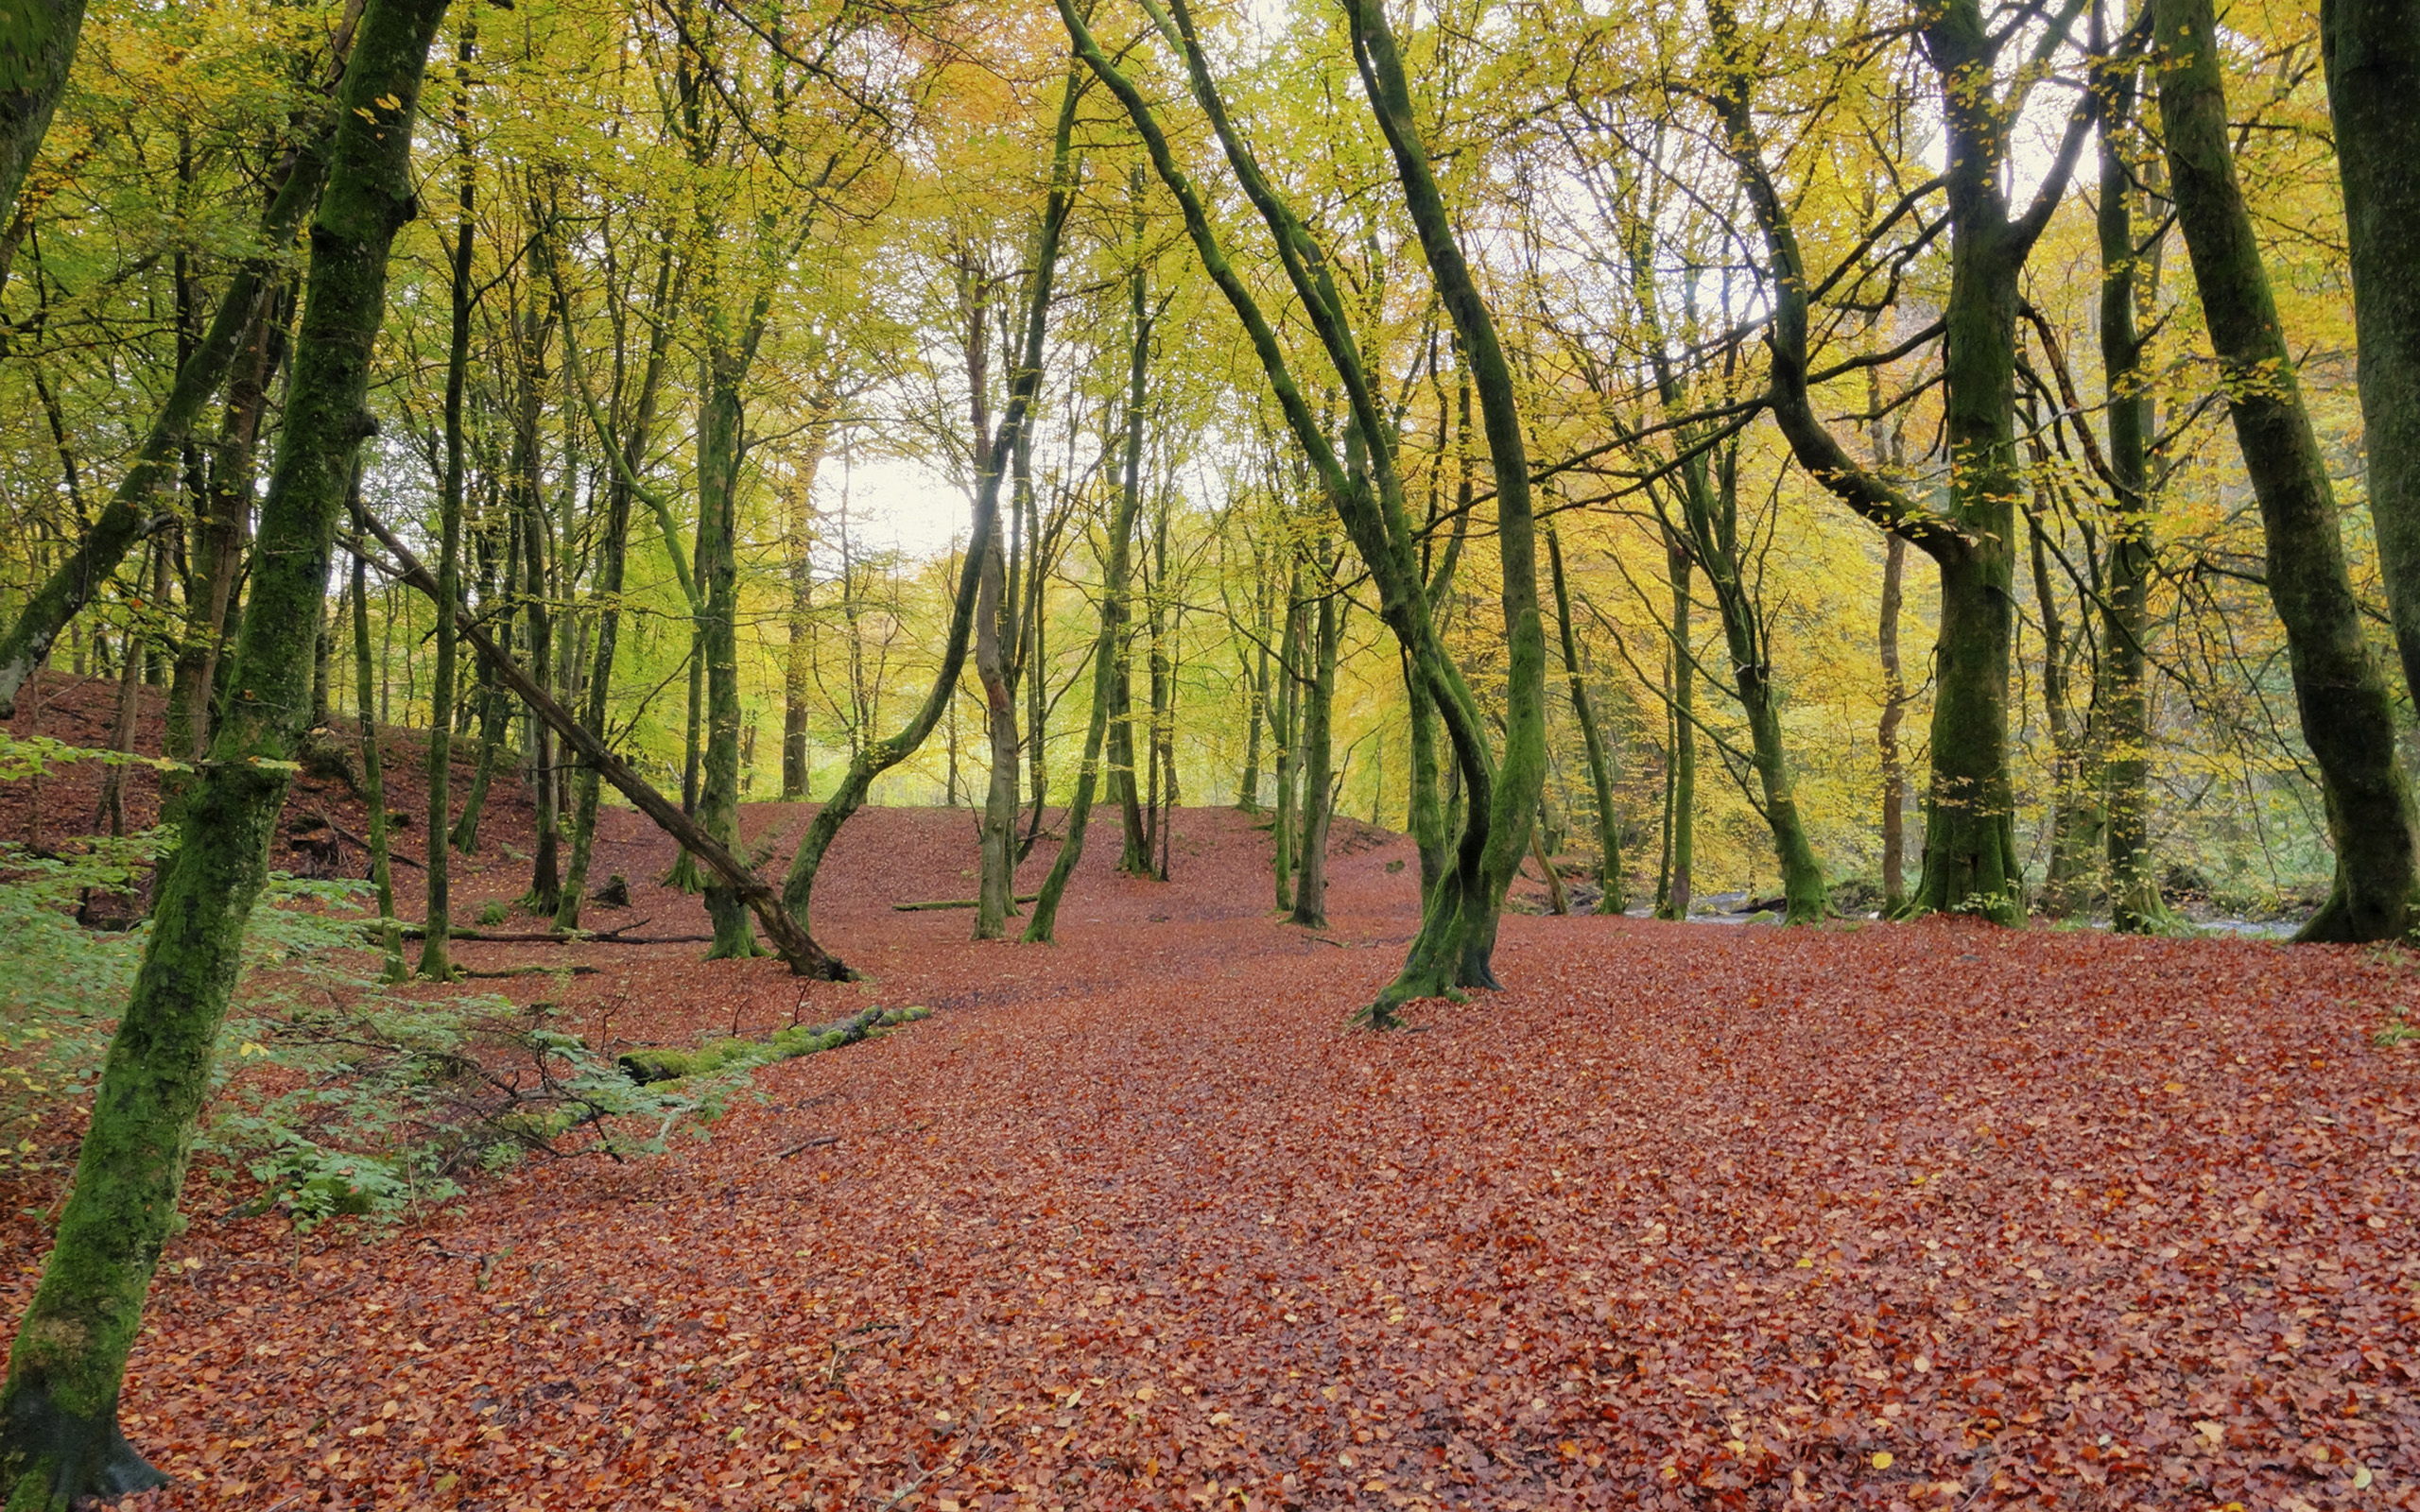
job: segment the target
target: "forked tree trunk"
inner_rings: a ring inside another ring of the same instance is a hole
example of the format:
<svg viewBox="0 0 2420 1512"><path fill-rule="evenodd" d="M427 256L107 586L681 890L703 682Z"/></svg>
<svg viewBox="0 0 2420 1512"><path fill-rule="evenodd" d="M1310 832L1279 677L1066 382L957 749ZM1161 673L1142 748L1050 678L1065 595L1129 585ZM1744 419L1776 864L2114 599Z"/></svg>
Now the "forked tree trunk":
<svg viewBox="0 0 2420 1512"><path fill-rule="evenodd" d="M2153 0L2162 56L2158 85L2172 191L2241 453L2264 518L2269 591L2284 626L2304 734L2320 770L2336 866L2331 896L2296 936L2305 940L2366 941L2398 938L2414 928L2415 839L2412 797L2394 747L2394 726L2388 680L2362 636L2359 605L2346 570L2326 461L2304 405L2249 212L2235 176L2211 0Z"/></svg>
<svg viewBox="0 0 2420 1512"><path fill-rule="evenodd" d="M241 962L243 934L268 871L269 842L300 743L335 531L356 449L374 427L365 408L370 359L383 314L388 250L412 211L411 125L427 52L444 8L442 0L371 0L338 106L326 192L312 229L308 293L275 470L263 505L259 543L232 680L236 693L221 724L128 1004L102 1070L76 1173L43 1277L22 1319L0 1398L0 1486L15 1512L63 1512L83 1496L111 1497L164 1484L118 1431L118 1396L153 1271L173 1228L195 1123L209 1090L215 1048Z"/></svg>
<svg viewBox="0 0 2420 1512"><path fill-rule="evenodd" d="M1018 436L1026 425L1039 384L1061 238L1072 200L1071 143L1077 97L1072 77L1063 94L1055 129L1051 178L1027 288L1021 337L998 432L980 459L970 541L988 541L995 532L999 502ZM865 741L833 796L820 809L793 857L783 893L784 907L801 930L807 929L814 880L838 829L861 806L874 777L913 754L957 695L976 614L985 551L969 552L954 595L942 662L925 701L908 727L888 739Z"/></svg>

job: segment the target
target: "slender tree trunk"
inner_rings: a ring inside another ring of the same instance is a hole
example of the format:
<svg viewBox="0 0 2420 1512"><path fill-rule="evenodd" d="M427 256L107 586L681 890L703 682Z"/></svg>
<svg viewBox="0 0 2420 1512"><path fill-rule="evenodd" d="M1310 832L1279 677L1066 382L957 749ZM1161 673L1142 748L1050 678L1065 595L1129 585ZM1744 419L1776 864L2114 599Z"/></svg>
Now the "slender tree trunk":
<svg viewBox="0 0 2420 1512"><path fill-rule="evenodd" d="M2401 937L2413 928L2415 902L2414 815L2410 784L2395 753L2392 704L2386 677L2366 644L2343 555L2327 466L2303 403L2250 215L2235 176L2211 0L2154 0L2155 32L2163 43L2158 87L2173 196L2243 458L2262 510L2270 593L2284 627L2304 733L2319 767L2337 867L2330 898L2296 936L2306 940L2363 941Z"/></svg>
<svg viewBox="0 0 2420 1512"><path fill-rule="evenodd" d="M408 974L403 957L401 930L397 922L389 850L389 817L383 781L383 752L379 729L373 717L373 681L375 674L367 605L367 558L355 552L352 578L353 634L358 725L362 754L367 836L371 854L371 877L376 896L385 965L382 975L389 982L403 982ZM357 472L352 488L358 489Z"/></svg>
<svg viewBox="0 0 2420 1512"><path fill-rule="evenodd" d="M1256 649L1247 666L1247 691L1246 752L1236 808L1248 815L1258 815L1261 776L1263 727L1267 716L1270 675L1268 643L1274 627L1270 602L1272 584L1267 574L1257 574L1253 585L1253 639Z"/></svg>
<svg viewBox="0 0 2420 1512"><path fill-rule="evenodd" d="M244 929L267 874L269 841L300 742L335 529L356 449L371 430L366 404L369 360L383 312L387 258L393 236L411 213L410 129L427 51L444 9L441 0L370 0L336 116L328 190L313 226L307 301L276 466L266 499L229 703L131 992L102 1071L74 1180L42 1279L20 1324L0 1401L0 1483L14 1512L66 1512L73 1502L164 1485L117 1429L118 1394L153 1271L173 1227L195 1122L209 1091L214 1051L239 968Z"/></svg>
<svg viewBox="0 0 2420 1512"><path fill-rule="evenodd" d="M1272 864L1275 907L1291 911L1295 894L1295 834L1298 813L1299 778L1303 768L1302 696L1306 609L1302 597L1303 575L1300 550L1293 550L1287 593L1287 620L1278 661L1279 694L1272 731L1277 766Z"/></svg>
<svg viewBox="0 0 2420 1512"><path fill-rule="evenodd" d="M478 747L470 786L448 838L453 850L467 856L475 853L479 827L506 733L513 717L512 698L492 667L483 663L482 682L486 692L480 703ZM498 648L509 656L513 644L511 607L527 590L519 527L509 515L503 517L504 573L495 601L509 607L495 621ZM497 517L492 479L488 511L491 519ZM441 827L446 817L441 811L432 813L428 822Z"/></svg>
<svg viewBox="0 0 2420 1512"><path fill-rule="evenodd" d="M558 687L554 604L557 600L557 547L544 500L539 427L543 414L544 360L553 322L532 309L524 320L524 370L518 386L513 456L507 495L524 531L525 579L529 589L524 599L531 675L552 694ZM533 713L528 715L527 751L535 818L530 888L522 901L525 909L540 917L551 917L560 905L560 778L555 731Z"/></svg>
<svg viewBox="0 0 2420 1512"><path fill-rule="evenodd" d="M2071 706L2069 661L2073 653L2048 566L2047 547L2039 518L2029 522L2030 553L2035 600L2043 629L2042 695L2053 756L2051 846L2041 899L2043 911L2061 917L2074 916L2088 907L2095 890L2093 871L2101 847L2102 818L2098 799L2100 789L2094 748L2096 733L2088 714L2080 720Z"/></svg>
<svg viewBox="0 0 2420 1512"><path fill-rule="evenodd" d="M2160 233L2147 249L2138 247L2134 174L2142 143L2136 121L2136 69L2132 63L2106 84L2096 225L2100 264L2100 338L2107 404L2107 459L2116 485L2101 610L2100 707L2103 723L2104 838L2113 927L2121 934L2152 932L2166 927L2170 916L2161 897L2148 837L2151 732L2147 691L2150 586L2156 563L2155 513L2148 451L2153 404L2137 319L2140 291L2156 286Z"/></svg>
<svg viewBox="0 0 2420 1512"><path fill-rule="evenodd" d="M2414 227L2420 227L2420 7L2411 0L2324 0L2321 10L2322 44L2344 202L2359 353L2358 383L2362 411L2368 499L2407 690L2420 699L2420 249L2414 246Z"/></svg>
<svg viewBox="0 0 2420 1512"><path fill-rule="evenodd" d="M1134 749L1132 695L1132 610L1122 603L1118 610L1122 631L1115 651L1108 747L1113 791L1119 805L1123 828L1119 870L1137 877L1150 874L1150 853L1144 827ZM1130 370L1119 485L1129 500L1139 501L1149 354L1153 329L1147 305L1147 272L1142 255L1145 224L1140 208L1142 169L1137 165L1132 191L1135 201L1134 253L1128 279L1130 295ZM1119 513L1131 523L1138 517L1139 506L1121 503Z"/></svg>
<svg viewBox="0 0 2420 1512"><path fill-rule="evenodd" d="M1312 679L1303 720L1301 744L1305 753L1301 801L1301 837L1290 922L1311 928L1325 929L1325 857L1334 799L1332 723L1338 655L1342 627L1339 594L1332 580L1323 583L1318 603ZM1323 564L1329 558L1329 543L1322 538L1315 547L1315 559Z"/></svg>
<svg viewBox="0 0 2420 1512"><path fill-rule="evenodd" d="M1691 579L1693 575L1691 559L1676 541L1668 543L1668 571L1671 593L1669 634L1672 686L1670 703L1672 723L1668 752L1666 879L1659 894L1655 917L1666 919L1686 919L1692 899L1696 742Z"/></svg>
<svg viewBox="0 0 2420 1512"><path fill-rule="evenodd" d="M809 735L813 681L813 485L827 443L828 430L820 422L809 429L804 451L798 462L795 487L786 522L786 544L790 593L784 672L785 696L782 792L784 801L806 800L810 788Z"/></svg>
<svg viewBox="0 0 2420 1512"><path fill-rule="evenodd" d="M440 501L438 583L434 634L435 668L426 755L425 894L424 940L418 970L425 977L447 981L455 974L450 959L450 861L449 839L452 710L457 660L456 606L460 602L460 550L465 472L465 403L473 306L472 265L475 226L476 174L467 83L475 55L475 9L464 10L458 45L454 125L457 151L457 215L450 258L451 318L444 408L444 470Z"/></svg>
<svg viewBox="0 0 2420 1512"><path fill-rule="evenodd" d="M1885 535L1885 561L1876 642L1883 677L1883 706L1876 730L1882 779L1881 865L1886 917L1897 917L1908 905L1904 873L1906 787L1899 735L1908 697L1900 662L1899 637L1906 541L1895 533Z"/></svg>
<svg viewBox="0 0 2420 1512"><path fill-rule="evenodd" d="M1563 658L1575 718L1581 729L1597 816L1599 856L1597 878L1600 891L1597 912L1615 916L1623 912L1627 903L1619 846L1619 816L1613 799L1611 763L1579 656L1559 534L1549 524L1545 531Z"/></svg>

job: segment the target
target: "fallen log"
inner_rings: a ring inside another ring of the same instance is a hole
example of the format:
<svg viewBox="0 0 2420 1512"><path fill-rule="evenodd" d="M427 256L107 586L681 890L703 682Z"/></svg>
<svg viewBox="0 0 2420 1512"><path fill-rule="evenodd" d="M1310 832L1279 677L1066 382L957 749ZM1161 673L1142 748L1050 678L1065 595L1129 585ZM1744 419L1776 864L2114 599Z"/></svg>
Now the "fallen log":
<svg viewBox="0 0 2420 1512"><path fill-rule="evenodd" d="M938 900L892 903L893 910L906 912L948 910L976 908L981 903L979 899ZM1016 895L1013 901L1017 903L1029 903L1037 901L1040 895L1036 894Z"/></svg>
<svg viewBox="0 0 2420 1512"><path fill-rule="evenodd" d="M665 1047L636 1047L617 1057L617 1066L633 1081L641 1085L682 1079L693 1075L779 1061L858 1042L877 1032L928 1017L930 1009L920 1005L901 1008L869 1008L848 1018L821 1026L795 1025L777 1031L767 1040L726 1039L692 1050Z"/></svg>
<svg viewBox="0 0 2420 1512"><path fill-rule="evenodd" d="M520 667L474 620L458 624L458 633L530 711L565 740L599 775L706 866L750 906L771 943L796 975L838 981L852 980L850 970L814 941L802 923L785 909L781 897L762 878L638 774ZM355 508L355 521L389 548L401 579L435 601L440 595L437 580L399 539L365 508Z"/></svg>

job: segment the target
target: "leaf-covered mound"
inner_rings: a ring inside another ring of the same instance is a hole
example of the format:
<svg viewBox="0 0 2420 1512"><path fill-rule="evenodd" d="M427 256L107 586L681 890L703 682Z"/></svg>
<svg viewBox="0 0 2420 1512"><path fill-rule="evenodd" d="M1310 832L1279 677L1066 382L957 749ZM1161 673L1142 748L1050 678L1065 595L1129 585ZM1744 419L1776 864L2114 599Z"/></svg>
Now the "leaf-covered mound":
<svg viewBox="0 0 2420 1512"><path fill-rule="evenodd" d="M183 1484L147 1506L882 1506L1073 1505L1658 1506L2420 1506L2420 1251L2413 1246L2420 1050L2375 1042L2412 989L2403 963L2350 951L1921 924L1794 932L1585 919L1507 920L1503 993L1413 1011L1425 1033L1373 1037L1340 1025L1394 970L1405 926L1395 901L1349 869L1335 929L1320 939L1226 906L1262 885L1245 847L1209 844L1167 888L1096 886L1054 950L965 944L962 916L898 916L851 940L878 984L797 986L772 963L697 964L692 950L595 947L559 1013L590 1040L746 1039L894 1001L935 1006L913 1033L765 1066L711 1136L649 1160L516 1165L444 1218L367 1244L205 1216L173 1246L127 1395L129 1435ZM10 1218L9 1288L19 1306L42 1247L32 1218ZM1379 877L1400 842L1344 861Z"/></svg>

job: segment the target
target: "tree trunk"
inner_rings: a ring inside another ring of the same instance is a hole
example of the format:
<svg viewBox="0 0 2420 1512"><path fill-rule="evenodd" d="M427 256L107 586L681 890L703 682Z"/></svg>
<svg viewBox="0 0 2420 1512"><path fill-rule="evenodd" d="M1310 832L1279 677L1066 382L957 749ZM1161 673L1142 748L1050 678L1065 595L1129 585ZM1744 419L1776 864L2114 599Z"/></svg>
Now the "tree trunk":
<svg viewBox="0 0 2420 1512"><path fill-rule="evenodd" d="M1898 640L1906 541L1893 532L1885 536L1885 561L1876 642L1883 677L1883 706L1876 731L1882 779L1881 863L1885 917L1897 917L1908 904L1904 875L1905 770L1898 738L1908 697L1902 673Z"/></svg>
<svg viewBox="0 0 2420 1512"><path fill-rule="evenodd" d="M352 584L353 628L358 728L360 736L372 880L376 897L385 966L382 974L388 982L403 982L408 975L402 956L402 936L396 921L389 847L389 817L383 781L383 751L372 702L374 670L367 606L367 558L354 553ZM358 493L358 472L351 488Z"/></svg>
<svg viewBox="0 0 2420 1512"><path fill-rule="evenodd" d="M2325 461L2301 397L2250 215L2234 173L2211 0L2155 0L2156 34L2164 43L2158 86L2173 196L2244 462L2262 509L2270 593L2284 626L2304 734L2319 767L2337 865L2332 894L2296 936L2306 940L2365 941L2401 937L2414 927L2414 816L2409 782L2396 757L2391 697L2386 677L2363 639L2358 603L2347 574Z"/></svg>
<svg viewBox="0 0 2420 1512"><path fill-rule="evenodd" d="M242 935L268 871L268 845L299 744L334 535L356 449L372 428L365 407L369 362L383 312L388 249L411 211L410 129L427 50L444 9L441 0L371 0L338 105L327 191L313 226L307 299L276 467L262 509L259 545L232 679L236 692L213 741L213 758L186 821L181 851L101 1075L71 1192L41 1281L21 1322L0 1401L0 1482L11 1508L64 1512L77 1500L164 1485L117 1428L118 1393L154 1267L172 1229L195 1122L209 1091L214 1050L241 961Z"/></svg>
<svg viewBox="0 0 2420 1512"><path fill-rule="evenodd" d="M72 69L86 9L84 0L25 0L0 50L0 223L11 217L23 181L43 142Z"/></svg>
<svg viewBox="0 0 2420 1512"><path fill-rule="evenodd" d="M1017 638L1014 610L1007 591L1011 573L996 511L989 537L975 544L982 556L974 629L974 655L984 699L989 765L985 800L979 825L979 885L974 938L997 939L1006 936L1009 917L1014 911L1015 824L1020 806L1018 760L1020 751L1013 684L1010 681L1005 646ZM977 446L983 442L983 429L979 422L975 432ZM976 321L985 320L978 304Z"/></svg>
<svg viewBox="0 0 2420 1512"><path fill-rule="evenodd" d="M782 893L785 908L802 930L807 927L813 884L824 855L841 825L860 807L874 777L911 755L955 698L977 610L984 551L970 551L959 575L941 665L923 707L908 727L888 740L866 740L832 798L821 807L795 854ZM1040 380L1051 298L1062 233L1073 198L1070 148L1077 95L1072 77L1063 96L1055 132L1050 186L1036 241L1032 276L1028 280L1021 343L998 432L977 470L978 481L969 541L986 541L995 534L999 498L1016 441L1027 422ZM1062 854L1076 848L1073 834ZM1038 908L1035 923L1046 922Z"/></svg>
<svg viewBox="0 0 2420 1512"><path fill-rule="evenodd" d="M705 831L727 847L734 843L737 802L740 710L736 653L736 572L737 490L744 417L737 374L720 354L706 356L701 365L702 398L698 433L700 521L695 569L706 609L699 627L707 694L705 753L695 816ZM706 959L745 958L761 954L747 908L734 892L715 879L705 883L704 901L717 936Z"/></svg>
<svg viewBox="0 0 2420 1512"><path fill-rule="evenodd" d="M482 662L482 684L486 691L480 704L478 748L469 790L448 837L453 850L467 856L476 852L478 830L506 732L512 718L512 700L491 664ZM509 607L495 621L495 636L500 650L509 656L513 643L511 606L524 589L520 531L508 515L504 521L504 573L499 592L493 600ZM428 822L442 826L444 814L432 815ZM497 514L491 490L489 513L492 519Z"/></svg>
<svg viewBox="0 0 2420 1512"><path fill-rule="evenodd" d="M2049 568L2040 514L2029 522L2030 553L2035 600L2043 632L2041 688L2053 758L2050 851L2040 901L2043 911L2064 919L2085 911L2096 890L2093 871L2102 846L2096 736L2089 711L2081 720L2071 706L2069 661L2073 654ZM2038 509L2047 511L2048 500L2037 495Z"/></svg>
<svg viewBox="0 0 2420 1512"><path fill-rule="evenodd" d="M1599 914L1618 915L1624 911L1626 901L1619 846L1619 817L1614 804L1610 761L1580 661L1558 532L1550 524L1545 531L1563 658L1575 718L1580 727L1596 806L1599 850L1598 881L1599 888Z"/></svg>
<svg viewBox="0 0 2420 1512"><path fill-rule="evenodd" d="M621 465L614 470L608 483L606 531L598 551L595 596L600 610L584 719L585 728L601 744L608 734L611 684L618 645L618 631L635 476L652 431L668 350L670 321L660 318L650 321L651 335L636 401L625 437L599 436L598 442L611 453L618 444ZM575 782L571 856L555 919L557 929L573 930L579 926L594 849L595 828L601 797L602 774L595 762L582 760ZM558 314L565 335L565 369L577 376L579 347L568 299L551 244L545 249L558 301ZM660 251L651 310L661 317L669 307L675 260L670 243Z"/></svg>
<svg viewBox="0 0 2420 1512"><path fill-rule="evenodd" d="M1342 628L1339 593L1331 577L1322 585L1317 610L1313 669L1300 742L1305 753L1298 868L1290 923L1324 930L1326 843L1334 801L1332 775L1333 747L1332 722L1338 656ZM1322 538L1315 547L1315 560L1324 565L1329 556L1328 542Z"/></svg>
<svg viewBox="0 0 2420 1512"><path fill-rule="evenodd" d="M2420 699L2420 256L2412 240L2420 220L2420 110L2415 110L2415 90L2420 90L2420 8L2411 0L2324 0L2321 10L2322 44L2344 202L2358 346L2358 384L2362 410L2368 501L2407 690Z"/></svg>
<svg viewBox="0 0 2420 1512"><path fill-rule="evenodd" d="M1273 629L1271 581L1266 573L1258 573L1253 581L1254 651L1246 654L1246 750L1236 806L1240 812L1256 816L1259 812L1263 728L1267 715L1270 672L1268 641Z"/></svg>
<svg viewBox="0 0 2420 1512"><path fill-rule="evenodd" d="M457 218L450 256L451 319L444 405L444 469L440 500L438 582L433 637L435 666L426 754L425 887L424 918L428 927L417 969L424 977L450 981L450 799L452 710L457 664L456 607L460 601L460 550L466 464L464 410L475 292L471 282L475 223L476 173L466 83L475 56L475 9L465 9L458 43L453 127L457 145Z"/></svg>
<svg viewBox="0 0 2420 1512"><path fill-rule="evenodd" d="M1122 818L1122 846L1118 869L1132 876L1149 876L1151 859L1143 821L1138 772L1135 765L1132 696L1132 610L1122 603L1117 610L1123 629L1115 649L1108 747L1111 780ZM1139 500L1143 436L1151 323L1147 307L1146 268L1143 260L1144 222L1141 210L1141 168L1137 165L1132 192L1136 203L1133 261L1128 278L1130 296L1130 371L1119 485L1128 501ZM1136 504L1121 501L1119 515L1132 522L1139 515Z"/></svg>
<svg viewBox="0 0 2420 1512"><path fill-rule="evenodd" d="M2138 247L2133 171L2142 156L2136 112L2136 69L2131 64L2107 85L2100 150L2100 196L2096 216L2100 268L2100 335L2107 405L2107 458L2115 485L2101 610L2100 681L2096 696L2102 722L2104 840L2113 928L2121 933L2150 933L2166 927L2170 916L2160 894L2148 837L2151 729L2146 683L2150 586L2156 563L2155 513L2148 450L2153 404L2136 317L2143 290L2155 289L2163 232L2154 232L2149 249Z"/></svg>
<svg viewBox="0 0 2420 1512"><path fill-rule="evenodd" d="M1287 621L1278 659L1279 694L1272 727L1276 770L1272 866L1275 908L1291 911L1294 902L1296 863L1295 845L1300 775L1303 767L1302 710L1304 679L1301 675L1305 639L1306 607L1302 599L1303 576L1300 549L1288 547L1292 557L1287 591Z"/></svg>
<svg viewBox="0 0 2420 1512"><path fill-rule="evenodd" d="M1696 745L1691 578L1693 563L1677 541L1668 541L1668 574L1671 594L1669 643L1671 728L1668 757L1668 805L1665 878L1659 892L1654 917L1668 920L1687 919L1691 901L1694 843L1694 789Z"/></svg>
<svg viewBox="0 0 2420 1512"><path fill-rule="evenodd" d="M810 426L797 468L795 487L784 526L790 593L784 668L784 730L781 797L786 801L806 800L810 789L809 735L813 677L813 487L828 440L828 426L820 422Z"/></svg>
<svg viewBox="0 0 2420 1512"><path fill-rule="evenodd" d="M532 308L524 319L512 455L506 482L509 507L524 530L525 608L531 676L551 694L558 688L554 605L557 600L557 548L543 494L540 427L543 412L544 361L554 322ZM532 914L549 918L560 905L559 809L561 794L554 730L533 713L528 716L526 747L535 820L530 887L521 902Z"/></svg>

